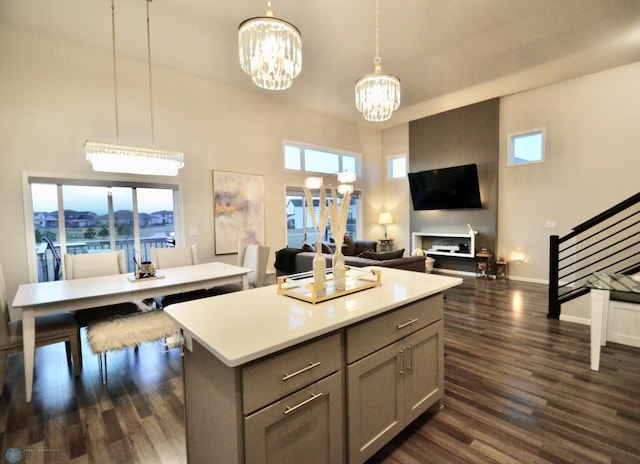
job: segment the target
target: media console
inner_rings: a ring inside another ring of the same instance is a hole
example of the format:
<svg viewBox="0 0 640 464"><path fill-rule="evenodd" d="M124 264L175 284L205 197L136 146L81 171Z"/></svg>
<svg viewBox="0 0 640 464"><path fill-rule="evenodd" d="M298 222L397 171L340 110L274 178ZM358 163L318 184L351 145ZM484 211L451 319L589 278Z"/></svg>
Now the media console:
<svg viewBox="0 0 640 464"><path fill-rule="evenodd" d="M412 232L412 250L417 248L425 250L427 255L471 258L475 258L475 240L477 231L472 230L469 226L469 232L465 233L418 232Z"/></svg>

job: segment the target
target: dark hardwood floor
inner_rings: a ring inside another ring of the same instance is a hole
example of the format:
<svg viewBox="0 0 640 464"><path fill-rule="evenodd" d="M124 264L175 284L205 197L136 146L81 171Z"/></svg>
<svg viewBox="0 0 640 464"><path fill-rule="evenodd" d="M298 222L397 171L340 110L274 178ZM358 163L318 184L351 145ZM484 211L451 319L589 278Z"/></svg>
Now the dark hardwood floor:
<svg viewBox="0 0 640 464"><path fill-rule="evenodd" d="M445 407L434 415L421 417L370 460L370 464L463 463L640 463L640 349L611 343L602 349L601 372L589 371L589 327L546 318L547 286L513 281L489 281L467 278L463 285L446 293L445 308ZM14 447L21 452L21 462L63 463L186 463L180 352L158 353L159 343L143 345L137 354L130 350L109 354L109 385L100 384L97 360L84 345L84 368L80 379L71 378L62 345L37 349L33 402L25 404L22 353L10 357L0 403L0 462L6 462L5 453Z"/></svg>

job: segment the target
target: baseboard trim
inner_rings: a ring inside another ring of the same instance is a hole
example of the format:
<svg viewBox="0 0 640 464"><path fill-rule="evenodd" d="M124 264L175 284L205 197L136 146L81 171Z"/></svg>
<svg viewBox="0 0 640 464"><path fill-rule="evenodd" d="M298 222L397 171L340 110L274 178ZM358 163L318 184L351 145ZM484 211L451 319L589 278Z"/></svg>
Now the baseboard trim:
<svg viewBox="0 0 640 464"><path fill-rule="evenodd" d="M580 324L585 325L591 325L591 323L590 319L586 318L579 317L566 315L561 314L559 319L561 320L559 321L571 322Z"/></svg>

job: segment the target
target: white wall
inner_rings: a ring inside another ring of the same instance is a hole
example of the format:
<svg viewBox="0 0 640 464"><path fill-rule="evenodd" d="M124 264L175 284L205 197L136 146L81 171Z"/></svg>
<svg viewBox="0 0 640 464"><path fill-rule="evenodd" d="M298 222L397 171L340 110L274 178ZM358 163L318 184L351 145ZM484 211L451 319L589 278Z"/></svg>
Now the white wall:
<svg viewBox="0 0 640 464"><path fill-rule="evenodd" d="M265 92L264 97L238 91L195 76L160 67L153 67L155 143L158 148L185 151L185 165L177 178L164 178L160 181L178 181L181 185L184 210L184 230L197 229L197 236L185 236L186 244L197 243L200 262L216 260L235 262L235 255L215 256L214 251L214 235L212 209L212 169L265 175L266 244L271 247L272 252L286 246L284 195L286 185L302 185L304 175L283 170L282 141L286 139L362 153L367 177L357 185L364 188L379 183L380 132L347 122L276 102ZM111 53L75 43L34 34L6 25L0 25L0 102L1 165L0 176L0 193L3 220L0 224L0 264L4 267L10 302L18 285L28 281L26 244L30 237L26 237L22 193L22 176L24 172L90 178L98 178L84 158L83 144L85 140L115 141L113 85ZM147 70L145 63L118 56L120 144L150 145L150 133ZM366 221L376 215L382 197L364 205L365 237L369 228Z"/></svg>
<svg viewBox="0 0 640 464"><path fill-rule="evenodd" d="M574 226L640 191L640 147L637 136L640 113L640 62L629 65L544 87L503 97L500 101L500 140L499 149L498 244L496 252L512 259L513 253L521 253L525 259L523 263L510 263L511 278L547 283L548 277L549 235L566 235ZM507 168L507 134L537 127L546 127L546 163ZM396 189L386 183L384 204L395 216L402 217L402 200L407 208L406 225L394 224L395 231L408 236L408 211L410 198L407 189ZM408 130L404 135L407 142L403 144L404 125L383 131L383 156L408 150ZM588 319L588 303L583 299L562 306L562 318L580 321ZM554 221L557 227L545 228L546 221ZM456 107L454 100L451 107L439 108L443 112ZM487 94L479 94L477 101L486 100ZM474 103L471 97L464 104Z"/></svg>
<svg viewBox="0 0 640 464"><path fill-rule="evenodd" d="M638 122L640 118L640 62L622 67L507 97L501 98L500 115L499 231L498 251L509 255L513 252L521 252L525 257L525 263L511 265L510 275L525 279L548 281L549 235L566 235L575 226L640 191L640 145L638 141ZM507 133L546 126L546 159L545 163L522 166L507 167ZM585 301L562 306L563 317L588 318L588 307ZM545 228L545 221L556 221L557 228Z"/></svg>
<svg viewBox="0 0 640 464"><path fill-rule="evenodd" d="M407 170L409 166L409 124L407 123L384 131L382 141L381 176L384 195L384 199L380 211L387 211L391 213L394 223L387 227L389 237L394 239L395 248L405 248L405 256L411 255L411 239L410 222L411 200L409 190L408 178L387 180L387 158L390 156L407 155ZM383 227L378 225L377 234L373 237L383 238Z"/></svg>
<svg viewBox="0 0 640 464"><path fill-rule="evenodd" d="M514 251L523 251L527 262L511 270L514 275L535 279L547 279L548 267L548 236L557 234L561 236L570 232L572 227L638 192L640 185L640 147L638 143L637 130L640 117L640 89L637 84L640 77L640 63L626 66L503 98L500 110L500 166L499 249L508 254ZM507 133L546 126L546 161L540 164L506 167ZM545 221L556 221L557 229L545 229Z"/></svg>

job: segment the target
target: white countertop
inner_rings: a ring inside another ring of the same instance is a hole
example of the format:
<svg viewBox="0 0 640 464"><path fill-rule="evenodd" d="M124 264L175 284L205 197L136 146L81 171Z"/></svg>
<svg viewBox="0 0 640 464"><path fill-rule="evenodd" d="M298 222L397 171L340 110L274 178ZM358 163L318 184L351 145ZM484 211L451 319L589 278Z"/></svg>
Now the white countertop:
<svg viewBox="0 0 640 464"><path fill-rule="evenodd" d="M172 305L164 309L183 330L186 337L192 337L227 366L235 367L382 313L462 284L461 278L415 272L382 267L361 268L381 270L382 286L365 290L317 304L308 303L283 295L277 294L275 285Z"/></svg>

